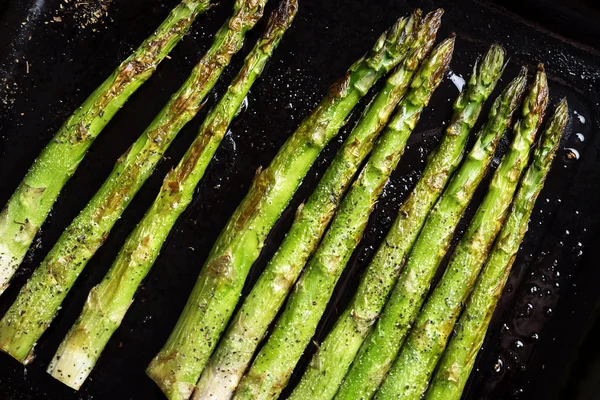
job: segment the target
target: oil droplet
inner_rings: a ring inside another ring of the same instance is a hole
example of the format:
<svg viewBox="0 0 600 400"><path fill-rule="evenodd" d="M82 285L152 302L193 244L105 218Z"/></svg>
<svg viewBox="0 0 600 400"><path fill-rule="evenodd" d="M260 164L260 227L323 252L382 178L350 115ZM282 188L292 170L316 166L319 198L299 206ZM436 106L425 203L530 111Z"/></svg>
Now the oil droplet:
<svg viewBox="0 0 600 400"><path fill-rule="evenodd" d="M531 339L535 341L538 341L539 339L539 334L535 332L531 334Z"/></svg>
<svg viewBox="0 0 600 400"><path fill-rule="evenodd" d="M228 130L225 137L227 138L231 146L234 153L237 151L237 145L235 140L233 136L233 132L230 130Z"/></svg>
<svg viewBox="0 0 600 400"><path fill-rule="evenodd" d="M529 290L530 293L532 294L536 294L539 290L540 289L537 285L533 284L532 284Z"/></svg>
<svg viewBox="0 0 600 400"><path fill-rule="evenodd" d="M242 113L246 111L249 105L248 95L243 100L236 114L236 117L240 115Z"/></svg>
<svg viewBox="0 0 600 400"><path fill-rule="evenodd" d="M518 350L522 350L524 347L524 343L520 340L518 339L513 342L513 346Z"/></svg>
<svg viewBox="0 0 600 400"><path fill-rule="evenodd" d="M584 142L585 140L585 136L581 133L576 133L575 135L579 142Z"/></svg>
<svg viewBox="0 0 600 400"><path fill-rule="evenodd" d="M525 372L527 369L526 363L525 365L524 363L520 365L520 370L523 372Z"/></svg>
<svg viewBox="0 0 600 400"><path fill-rule="evenodd" d="M492 168L497 168L499 165L501 161L501 159L502 158L494 156L490 164Z"/></svg>
<svg viewBox="0 0 600 400"><path fill-rule="evenodd" d="M544 314L548 317L552 315L553 311L554 310L550 307L545 307L544 312Z"/></svg>
<svg viewBox="0 0 600 400"><path fill-rule="evenodd" d="M519 362L519 356L515 353L511 351L509 351L509 355L512 360L513 360L514 364L518 364Z"/></svg>
<svg viewBox="0 0 600 400"><path fill-rule="evenodd" d="M568 159L572 159L579 160L580 156L580 154L577 149L571 148L565 148L565 149L567 152L567 157Z"/></svg>
<svg viewBox="0 0 600 400"><path fill-rule="evenodd" d="M580 123L585 124L586 122L586 120L584 116L580 114L575 110L574 109L574 113L577 117Z"/></svg>
<svg viewBox="0 0 600 400"><path fill-rule="evenodd" d="M523 308L520 314L521 317L524 318L530 318L533 314L534 308L533 304L529 303L527 303Z"/></svg>
<svg viewBox="0 0 600 400"><path fill-rule="evenodd" d="M496 374L500 374L503 370L504 369L504 365L503 360L499 357L498 357L493 366L493 370Z"/></svg>
<svg viewBox="0 0 600 400"><path fill-rule="evenodd" d="M455 73L451 70L449 70L448 75L449 78L454 85L455 85L459 92L462 92L463 88L465 84L465 79L460 75Z"/></svg>

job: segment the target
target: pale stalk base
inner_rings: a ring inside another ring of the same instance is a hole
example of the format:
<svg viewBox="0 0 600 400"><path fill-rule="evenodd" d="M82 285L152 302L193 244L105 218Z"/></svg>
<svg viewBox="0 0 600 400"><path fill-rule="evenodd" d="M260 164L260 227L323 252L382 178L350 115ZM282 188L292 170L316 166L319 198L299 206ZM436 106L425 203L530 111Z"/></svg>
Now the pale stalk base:
<svg viewBox="0 0 600 400"><path fill-rule="evenodd" d="M16 258L6 245L0 243L0 295L4 292L9 285L9 283L18 265L15 261Z"/></svg>
<svg viewBox="0 0 600 400"><path fill-rule="evenodd" d="M206 399L225 400L229 400L233 398L233 395L243 375L244 369L235 369L229 368L225 371L221 370L216 370L209 365L202 375L201 379L198 383L193 395L192 400L202 400Z"/></svg>
<svg viewBox="0 0 600 400"><path fill-rule="evenodd" d="M96 359L89 357L89 352L82 349L81 346L73 346L65 345L63 342L47 368L47 372L53 377L68 386L78 391L85 381L94 367Z"/></svg>

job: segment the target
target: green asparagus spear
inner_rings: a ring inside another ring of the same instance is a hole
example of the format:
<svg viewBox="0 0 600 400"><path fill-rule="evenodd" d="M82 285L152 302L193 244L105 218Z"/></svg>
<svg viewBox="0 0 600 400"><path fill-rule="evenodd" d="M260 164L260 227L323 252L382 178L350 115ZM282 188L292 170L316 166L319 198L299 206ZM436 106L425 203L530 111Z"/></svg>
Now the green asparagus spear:
<svg viewBox="0 0 600 400"><path fill-rule="evenodd" d="M215 398L228 398L233 394L257 347L280 308L310 255L316 247L340 202L343 195L359 167L371 150L375 140L387 122L394 109L406 92L414 73L433 45L443 11L438 10L427 15L419 28L417 37L412 46L412 53L387 80L383 89L369 106L337 154L313 193L305 204L300 207L296 218L286 237L237 313L203 372L194 395L194 399Z"/></svg>
<svg viewBox="0 0 600 400"><path fill-rule="evenodd" d="M150 364L146 373L172 398L178 398L196 384L205 365L234 309L251 266L258 256L269 232L289 202L304 177L322 149L339 130L353 108L378 79L402 61L410 48L413 38L412 25L407 25L407 18L401 18L392 29L380 38L368 56L361 59L351 67L344 79L332 87L328 95L302 123L296 131L285 143L267 169L259 171L248 193L223 230L212 249L177 324L163 348Z"/></svg>
<svg viewBox="0 0 600 400"><path fill-rule="evenodd" d="M459 400L474 364L477 354L483 343L487 329L497 303L502 293L513 263L527 229L529 219L534 208L537 197L542 189L568 119L568 105L565 98L557 108L541 139L541 144L535 151L532 162L522 180L506 220L473 290L447 347L443 354L426 395L426 399Z"/></svg>
<svg viewBox="0 0 600 400"><path fill-rule="evenodd" d="M486 124L481 131L475 144L431 211L409 255L405 265L379 319L359 351L336 396L340 399L368 399L372 397L386 375L425 296L432 276L444 255L458 223L478 185L485 175L499 139L510 124L513 113L517 109L525 88L527 71L523 69L519 75L504 91L492 107Z"/></svg>
<svg viewBox="0 0 600 400"><path fill-rule="evenodd" d="M156 68L187 32L196 17L210 8L210 0L183 0L169 15L156 31L107 78L66 121L35 161L25 177L0 213L0 295L4 292L15 272L23 260L36 234L50 211L63 187L75 171L91 145L106 125L134 92L152 75Z"/></svg>
<svg viewBox="0 0 600 400"><path fill-rule="evenodd" d="M246 59L243 67L215 108L209 114L201 127L197 137L177 167L168 174L154 203L129 237L103 281L91 290L82 313L61 344L48 368L50 374L70 387L78 389L90 373L106 344L123 319L137 289L158 256L161 247L179 216L191 202L195 189L205 170L252 85L260 75L265 65L293 20L297 10L297 0L283 0L277 12L271 17L267 30Z"/></svg>
<svg viewBox="0 0 600 400"><path fill-rule="evenodd" d="M466 88L456 100L452 119L437 149L433 152L419 181L400 209L396 220L370 264L353 299L324 341L318 348L301 381L289 399L329 399L333 398L366 336L369 332L383 306L401 270L407 254L418 235L428 214L444 188L450 176L458 166L463 156L468 135L478 118L484 103L490 95L502 74L505 52L501 46L494 45L490 49L481 64L476 64Z"/></svg>
<svg viewBox="0 0 600 400"><path fill-rule="evenodd" d="M416 75L405 98L398 104L398 109L376 144L368 160L342 202L320 245L306 267L288 300L284 311L264 346L241 381L235 395L234 399L267 399L276 398L285 385L301 355L313 336L338 279L353 251L360 241L372 210L385 185L400 159L408 138L415 127L423 110L427 105L433 93L441 81L451 59L454 46L454 36L442 42L423 63Z"/></svg>
<svg viewBox="0 0 600 400"><path fill-rule="evenodd" d="M31 351L39 338L52 321L65 297L88 261L103 243L114 225L143 184L150 175L168 147L182 127L195 116L203 102L234 54L241 49L246 31L254 26L262 14L266 0L236 0L233 16L217 31L213 44L183 85L172 97L146 130L119 160L108 178L88 204L63 233L55 245L21 291L15 302L0 322L0 349L10 354L19 361L26 363L32 358Z"/></svg>
<svg viewBox="0 0 600 400"><path fill-rule="evenodd" d="M522 105L522 118L513 126L514 137L511 145L494 174L487 193L452 256L442 278L429 297L418 317L416 322L393 364L388 375L374 398L381 399L399 398L419 400L423 396L435 367L447 343L457 317L482 267L488 252L502 224L510 205L522 172L528 163L531 146L544 116L548 99L548 88L545 72L540 64L536 79Z"/></svg>

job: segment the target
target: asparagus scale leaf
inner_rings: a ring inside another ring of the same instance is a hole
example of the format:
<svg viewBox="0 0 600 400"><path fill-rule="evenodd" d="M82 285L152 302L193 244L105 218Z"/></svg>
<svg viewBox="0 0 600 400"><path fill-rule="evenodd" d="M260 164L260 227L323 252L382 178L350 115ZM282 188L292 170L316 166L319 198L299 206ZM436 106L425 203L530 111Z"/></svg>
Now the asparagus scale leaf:
<svg viewBox="0 0 600 400"><path fill-rule="evenodd" d="M210 0L183 0L168 16L152 35L142 43L139 48L118 66L115 70L85 101L60 128L51 141L41 152L16 190L0 213L0 294L4 292L14 274L23 260L40 227L47 217L63 187L74 173L90 146L106 125L134 92L153 74L159 64L169 53L187 32L197 16L210 8Z"/></svg>
<svg viewBox="0 0 600 400"><path fill-rule="evenodd" d="M443 275L422 309L408 337L402 347L388 375L375 396L376 399L398 398L419 400L423 396L435 367L446 345L460 311L482 267L489 249L501 227L518 184L519 179L529 160L530 149L544 116L548 100L548 87L545 73L541 64L534 82L523 103L521 119L514 124L514 137L510 147L492 178L487 193L453 254Z"/></svg>
<svg viewBox="0 0 600 400"><path fill-rule="evenodd" d="M511 119L520 102L525 87L527 71L523 69L517 78L513 80L493 104L487 122L480 132L476 142L464 161L453 177L430 213L412 249L379 319L362 346L336 396L341 399L371 398L385 377L405 338L407 333L419 310L437 268L445 254L457 225L477 187L485 175L499 139L510 124Z"/></svg>
<svg viewBox="0 0 600 400"><path fill-rule="evenodd" d="M229 326L203 372L194 395L194 399L231 397L259 344L305 265L308 258L316 247L339 204L343 195L360 166L372 148L375 140L388 121L394 109L406 92L414 73L433 45L441 20L442 10L438 10L427 15L418 29L416 40L412 44L411 53L386 81L382 90L370 104L340 149L311 196L299 209L295 220L283 242L263 272ZM409 24L417 23L418 14L414 14Z"/></svg>
<svg viewBox="0 0 600 400"><path fill-rule="evenodd" d="M112 228L140 188L150 175L181 128L195 116L206 97L235 53L241 49L245 34L261 17L266 0L236 0L233 16L222 26L215 36L213 44L206 54L194 68L191 74L145 131L119 160L108 178L87 205L68 227L20 292L18 297L0 322L0 349L8 353L18 360L27 363L31 351L39 338L50 324L75 281L89 260L102 245Z"/></svg>
<svg viewBox="0 0 600 400"><path fill-rule="evenodd" d="M411 27L407 27L407 18L402 18L378 40L371 52L352 66L344 78L334 86L326 97L301 124L296 131L284 144L267 169L258 172L246 196L217 239L202 269L186 305L172 333L163 347L147 368L147 373L167 394L179 387L187 389L197 383L201 373L236 305L250 268L259 255L268 234L291 199L297 188L323 148L339 130L354 107L379 78L396 66L405 58L413 39Z"/></svg>
<svg viewBox="0 0 600 400"><path fill-rule="evenodd" d="M505 52L501 46L493 45L481 62L476 64L467 85L454 104L452 118L439 145L431 155L423 173L412 192L400 208L397 218L367 269L351 302L342 314L331 331L315 353L300 382L289 399L329 399L333 398L365 338L376 320L401 270L407 254L418 235L428 214L444 188L450 176L458 166L464 154L464 148L470 132L478 118L484 103L491 94L503 71Z"/></svg>
<svg viewBox="0 0 600 400"><path fill-rule="evenodd" d="M314 334L320 319L327 305L336 283L353 251L358 244L367 225L369 217L385 185L400 159L409 136L414 129L422 112L442 79L451 59L454 47L454 36L437 46L423 63L412 82L409 91L399 105L398 109L376 144L367 162L340 205L340 209L336 214L322 241L297 282L273 331L240 383L233 399L259 399L276 398L287 382L295 366Z"/></svg>
<svg viewBox="0 0 600 400"><path fill-rule="evenodd" d="M81 314L59 347L48 368L51 375L72 388L78 389L88 376L109 339L121 323L138 287L157 258L161 247L178 218L191 202L196 187L250 88L263 71L265 65L293 20L297 10L296 0L283 0L277 12L271 16L267 30L249 54L241 70L219 102L206 118L197 137L176 168L168 174L155 201L139 224L130 235L103 281L92 289Z"/></svg>
<svg viewBox="0 0 600 400"><path fill-rule="evenodd" d="M459 400L474 365L477 354L482 345L491 319L497 303L502 293L521 243L526 233L529 219L532 213L538 196L543 187L568 119L568 104L564 98L556 109L541 139L540 145L536 148L532 162L522 179L520 185L505 222L500 232L456 326L455 331L444 352L430 386L426 393L426 398L432 400Z"/></svg>

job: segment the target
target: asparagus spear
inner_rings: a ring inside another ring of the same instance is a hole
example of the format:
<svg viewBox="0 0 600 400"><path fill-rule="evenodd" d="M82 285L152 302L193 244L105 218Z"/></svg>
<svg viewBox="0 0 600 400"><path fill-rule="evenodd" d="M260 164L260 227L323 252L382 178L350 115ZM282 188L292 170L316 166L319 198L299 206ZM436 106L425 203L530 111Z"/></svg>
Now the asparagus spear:
<svg viewBox="0 0 600 400"><path fill-rule="evenodd" d="M291 199L297 188L322 149L339 130L353 108L378 79L402 61L405 57L413 40L412 29L406 18L401 18L390 31L382 35L369 55L361 59L351 67L344 79L332 87L328 95L302 123L296 131L285 143L267 169L259 171L247 195L235 212L215 243L177 324L163 348L150 364L146 372L170 398L180 398L196 384L205 365L230 317L237 302L250 267L257 258L269 232Z"/></svg>
<svg viewBox="0 0 600 400"><path fill-rule="evenodd" d="M484 103L490 95L502 73L505 53L501 46L494 45L489 50L481 64L476 64L467 86L454 103L454 111L452 119L437 149L433 152L419 181L400 209L396 220L370 264L353 299L317 351L290 399L329 399L333 398L366 336L369 332L384 304L401 270L407 254L415 240L428 214L444 188L450 176L458 166L464 153L464 148L470 131L478 118Z"/></svg>
<svg viewBox="0 0 600 400"><path fill-rule="evenodd" d="M266 0L236 0L233 15L217 32L212 46L196 66L184 84L172 97L146 130L119 160L108 178L88 204L63 233L55 245L21 291L15 302L0 322L0 349L8 353L21 362L27 363L32 357L32 350L38 339L50 324L71 287L89 260L103 243L112 228L132 199L152 172L171 142L183 126L194 117L231 58L241 48L246 31L254 26L262 14Z"/></svg>
<svg viewBox="0 0 600 400"><path fill-rule="evenodd" d="M179 216L191 202L195 189L205 170L252 85L261 74L265 65L292 22L297 10L297 0L283 0L278 10L272 15L267 30L246 59L243 67L215 108L209 114L201 127L197 137L176 168L168 174L156 199L142 220L128 238L104 280L92 289L81 314L59 347L48 368L51 375L72 388L78 389L88 376L109 339L121 323L138 287L154 263L164 242Z"/></svg>
<svg viewBox="0 0 600 400"><path fill-rule="evenodd" d="M489 249L500 229L509 207L522 172L528 163L531 146L544 116L548 99L548 88L545 72L540 64L535 81L523 103L521 120L514 125L514 137L511 145L494 174L487 193L452 256L443 276L429 297L418 317L416 322L393 364L388 375L379 389L375 397L379 399L398 398L419 400L423 395L434 369L445 347L457 317L482 267Z"/></svg>
<svg viewBox="0 0 600 400"><path fill-rule="evenodd" d="M153 73L158 65L187 32L196 17L210 8L210 0L183 0L169 15L151 36L143 42L139 48L118 66L115 70L86 100L69 118L58 131L36 160L0 214L0 295L4 292L15 272L23 260L37 232L47 216L63 187L75 171L96 137L128 99Z"/></svg>
<svg viewBox="0 0 600 400"><path fill-rule="evenodd" d="M431 278L444 255L458 223L476 188L485 175L499 139L510 124L511 118L521 99L525 87L527 71L523 69L519 75L494 102L486 124L482 129L474 146L459 169L454 175L427 218L423 227L409 255L405 265L379 319L360 349L336 396L340 399L367 399L372 397L387 373L426 294Z"/></svg>
<svg viewBox="0 0 600 400"><path fill-rule="evenodd" d="M340 202L343 195L359 167L371 150L375 140L387 122L394 109L406 92L414 73L433 45L443 11L438 10L427 15L418 30L418 35L412 46L411 54L387 80L384 87L377 97L372 101L323 176L317 187L306 203L300 207L295 220L286 237L237 313L203 372L194 395L194 399L215 398L229 398L233 394L255 351L309 257L316 247Z"/></svg>
<svg viewBox="0 0 600 400"><path fill-rule="evenodd" d="M242 379L236 392L234 399L257 399L276 398L287 382L296 364L315 331L338 279L353 251L359 242L366 227L369 216L381 192L400 159L408 138L416 125L423 110L427 105L433 93L441 81L451 58L454 46L454 37L450 37L436 47L418 71L405 98L398 104L398 109L376 144L367 162L345 197L320 245L306 267L288 300L284 311L269 338Z"/></svg>
<svg viewBox="0 0 600 400"><path fill-rule="evenodd" d="M447 347L443 354L426 395L427 399L441 399L446 400L459 399L475 362L476 356L483 343L487 329L497 303L501 295L520 245L527 230L528 222L534 208L537 197L542 189L568 119L568 104L564 98L557 108L541 139L541 144L535 151L532 163L526 171L505 222L473 290Z"/></svg>

